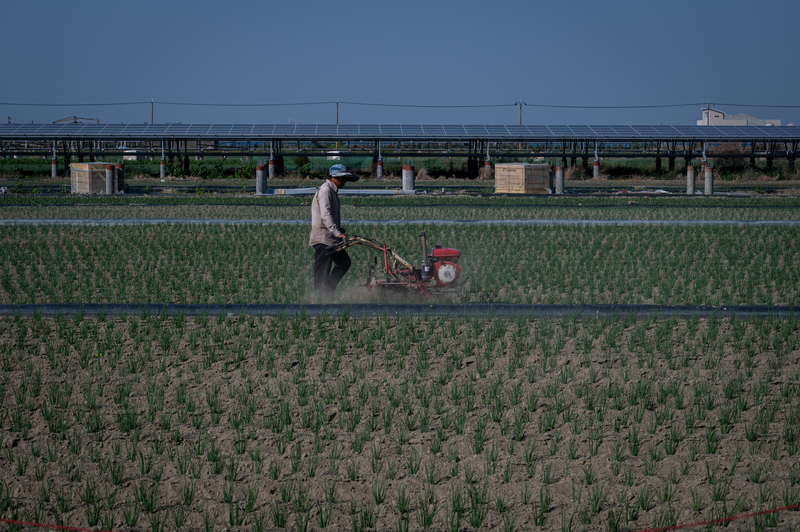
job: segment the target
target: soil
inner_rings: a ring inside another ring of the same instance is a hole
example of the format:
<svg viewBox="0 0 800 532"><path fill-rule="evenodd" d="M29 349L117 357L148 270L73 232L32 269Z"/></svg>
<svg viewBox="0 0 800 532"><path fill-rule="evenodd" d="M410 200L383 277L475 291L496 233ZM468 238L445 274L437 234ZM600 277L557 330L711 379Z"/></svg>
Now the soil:
<svg viewBox="0 0 800 532"><path fill-rule="evenodd" d="M275 529L273 516L287 515L289 528L308 516L310 529L321 530L318 515L332 509L327 529L393 529L403 523L397 502L403 489L411 502L407 518L412 530L424 528L423 509L435 511L431 528L447 529L454 495L460 490L465 509L459 529L470 530L470 494L488 493L482 530L531 530L544 519L544 530L608 530L616 522L626 530L695 522L800 503L798 445L800 334L796 320L613 321L386 318L375 319L212 317L191 319L129 316L116 319L0 318L0 351L3 421L0 449L0 506L3 518L125 530L146 528L157 520L172 530L182 510L187 530L234 530ZM154 485L159 486L153 514L142 511L134 527L125 525L124 510ZM281 496L307 492L312 510L296 512ZM239 525L232 525L231 509L245 510L248 490L257 491L252 510ZM800 513L774 513L779 530L798 526ZM739 522L748 529L772 523L763 517ZM486 420L486 442L475 444L480 419ZM125 412L136 412L135 428L123 426ZM514 420L526 417L523 434L514 433ZM115 487L112 469L121 465L125 472ZM335 485L336 501L326 505L325 492ZM195 485L194 501L186 503L183 490ZM384 488L386 500L376 505L375 497ZM460 416L464 416L463 433L456 429ZM89 520L99 506L99 523ZM278 427L284 415L291 426ZM215 448L222 459L211 460Z"/></svg>

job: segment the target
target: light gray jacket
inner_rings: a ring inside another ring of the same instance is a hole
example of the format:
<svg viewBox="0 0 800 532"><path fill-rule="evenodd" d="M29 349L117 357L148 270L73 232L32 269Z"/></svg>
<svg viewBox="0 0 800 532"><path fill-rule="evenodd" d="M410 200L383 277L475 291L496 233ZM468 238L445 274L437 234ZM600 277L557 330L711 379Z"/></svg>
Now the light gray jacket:
<svg viewBox="0 0 800 532"><path fill-rule="evenodd" d="M334 245L339 241L338 237L341 233L341 223L340 202L338 196L338 187L328 179L326 182L320 186L315 195L311 205L312 224L309 242L310 247L316 244Z"/></svg>

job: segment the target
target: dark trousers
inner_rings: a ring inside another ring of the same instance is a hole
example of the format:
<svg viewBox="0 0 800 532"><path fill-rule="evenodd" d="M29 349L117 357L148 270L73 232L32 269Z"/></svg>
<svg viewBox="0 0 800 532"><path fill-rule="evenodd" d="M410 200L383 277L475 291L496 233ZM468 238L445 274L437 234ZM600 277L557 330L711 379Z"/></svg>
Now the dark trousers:
<svg viewBox="0 0 800 532"><path fill-rule="evenodd" d="M325 244L317 244L313 246L314 248L314 291L318 294L328 296L332 295L341 280L351 266L351 260L346 251L340 251L329 256L325 256L327 247ZM335 265L331 271L332 264Z"/></svg>

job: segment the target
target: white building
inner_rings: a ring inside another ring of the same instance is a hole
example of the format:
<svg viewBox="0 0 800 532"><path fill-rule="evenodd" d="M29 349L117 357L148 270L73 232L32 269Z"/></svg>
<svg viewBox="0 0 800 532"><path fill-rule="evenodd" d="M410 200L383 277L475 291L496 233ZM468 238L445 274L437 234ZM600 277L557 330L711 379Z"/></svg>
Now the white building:
<svg viewBox="0 0 800 532"><path fill-rule="evenodd" d="M759 119L743 113L732 115L726 114L725 112L712 108L708 107L702 109L702 119L697 121L698 126L706 125L719 126L780 126L782 122L778 119Z"/></svg>

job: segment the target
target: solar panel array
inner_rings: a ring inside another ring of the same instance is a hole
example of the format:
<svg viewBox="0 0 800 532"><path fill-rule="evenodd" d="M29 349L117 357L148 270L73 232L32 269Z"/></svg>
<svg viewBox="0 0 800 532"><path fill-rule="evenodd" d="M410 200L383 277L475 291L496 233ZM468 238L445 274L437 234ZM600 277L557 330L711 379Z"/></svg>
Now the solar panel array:
<svg viewBox="0 0 800 532"><path fill-rule="evenodd" d="M800 126L684 126L570 125L414 125L256 124L0 124L0 140L23 139L86 138L103 139L151 139L174 138L248 140L294 139L395 139L450 140L481 139L494 141L513 140L541 141L562 139L627 141L646 140L724 140L732 139L753 140L800 140Z"/></svg>

